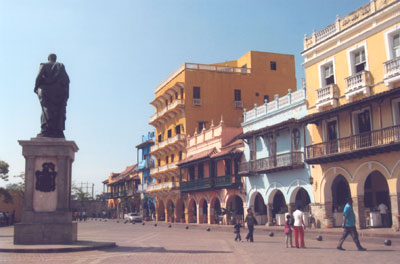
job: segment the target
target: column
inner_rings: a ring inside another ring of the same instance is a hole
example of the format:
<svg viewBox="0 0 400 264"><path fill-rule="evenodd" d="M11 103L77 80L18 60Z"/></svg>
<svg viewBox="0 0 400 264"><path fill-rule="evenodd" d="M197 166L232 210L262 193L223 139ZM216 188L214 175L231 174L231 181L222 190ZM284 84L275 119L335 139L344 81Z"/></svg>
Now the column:
<svg viewBox="0 0 400 264"><path fill-rule="evenodd" d="M356 197L352 197L353 201L353 208L356 218L356 227L360 229L362 229L366 228L366 220L365 213L364 200L364 196L362 195L360 195Z"/></svg>
<svg viewBox="0 0 400 264"><path fill-rule="evenodd" d="M399 221L400 219L400 214L399 216L400 209L400 205L399 201L400 197L400 193L396 193L398 194L390 194L391 209L390 207L389 209L391 210L392 218L392 227L395 231L399 231L400 225Z"/></svg>
<svg viewBox="0 0 400 264"><path fill-rule="evenodd" d="M270 204L265 205L267 206L267 212L268 226L272 226L272 210L273 206L274 205Z"/></svg>

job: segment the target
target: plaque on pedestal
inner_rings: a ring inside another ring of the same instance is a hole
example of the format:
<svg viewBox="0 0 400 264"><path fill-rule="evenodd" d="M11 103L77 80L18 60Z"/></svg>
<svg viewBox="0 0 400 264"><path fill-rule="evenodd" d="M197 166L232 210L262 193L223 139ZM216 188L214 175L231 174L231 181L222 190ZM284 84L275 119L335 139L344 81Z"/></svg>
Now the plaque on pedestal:
<svg viewBox="0 0 400 264"><path fill-rule="evenodd" d="M72 214L70 208L71 184L71 170L74 159L75 152L79 151L75 141L68 141L63 138L57 138L39 137L28 140L22 140L18 142L23 148L23 155L26 161L25 174L25 184L24 205L21 223L16 224L14 230L14 244L67 244L77 241L77 224L72 222Z"/></svg>

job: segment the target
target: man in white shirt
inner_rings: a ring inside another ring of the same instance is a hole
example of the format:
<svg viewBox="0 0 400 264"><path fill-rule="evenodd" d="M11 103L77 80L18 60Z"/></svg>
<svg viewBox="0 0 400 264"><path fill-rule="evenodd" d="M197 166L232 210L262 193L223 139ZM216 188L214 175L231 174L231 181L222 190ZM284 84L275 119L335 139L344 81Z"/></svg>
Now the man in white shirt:
<svg viewBox="0 0 400 264"><path fill-rule="evenodd" d="M296 206L297 210L293 212L294 224L294 237L296 248L299 248L299 243L298 239L300 238L300 246L301 248L305 248L304 239L304 235L305 225L303 219L303 212L299 209L302 208L298 205Z"/></svg>
<svg viewBox="0 0 400 264"><path fill-rule="evenodd" d="M378 210L379 210L381 216L382 226L384 227L388 227L388 208L384 203L380 203L378 206Z"/></svg>

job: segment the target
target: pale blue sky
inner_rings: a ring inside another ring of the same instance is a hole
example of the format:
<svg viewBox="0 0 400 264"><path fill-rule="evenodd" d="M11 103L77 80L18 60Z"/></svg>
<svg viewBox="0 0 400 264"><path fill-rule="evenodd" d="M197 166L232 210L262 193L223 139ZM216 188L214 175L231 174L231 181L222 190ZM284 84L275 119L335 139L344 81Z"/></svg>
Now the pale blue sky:
<svg viewBox="0 0 400 264"><path fill-rule="evenodd" d="M40 129L40 106L36 96L33 92L34 82L40 63L46 61L49 53L56 52L59 61L64 63L71 80L65 135L68 140L74 140L80 148L73 165L73 182L94 182L97 192L103 189L101 183L112 172L121 172L126 166L136 163L136 145L140 143L142 135L153 129L147 122L155 109L148 103L154 98L154 88L179 66L186 62L194 62L207 64L237 59L250 50L295 54L298 83L303 76L301 52L303 48L304 33L311 34L314 28L319 30L334 22L337 13L342 17L368 2L368 0L287 0L280 1L262 0L255 1L219 0L161 0L157 1L115 0L72 0L68 1L40 0L0 0L0 159L10 163L10 176L24 171L24 160L17 140L34 138Z"/></svg>

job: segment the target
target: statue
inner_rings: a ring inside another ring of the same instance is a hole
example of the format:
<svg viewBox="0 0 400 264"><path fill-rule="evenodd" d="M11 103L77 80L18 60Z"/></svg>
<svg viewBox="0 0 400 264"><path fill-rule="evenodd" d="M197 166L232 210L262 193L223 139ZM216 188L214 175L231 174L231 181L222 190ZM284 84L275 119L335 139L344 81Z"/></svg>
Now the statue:
<svg viewBox="0 0 400 264"><path fill-rule="evenodd" d="M56 61L57 57L55 54L49 54L47 63L41 63L39 73L36 79L34 91L38 96L42 108L41 121L41 132L36 136L40 137L65 138L63 131L65 130L66 110L67 101L69 96L69 85L70 81L63 64Z"/></svg>

